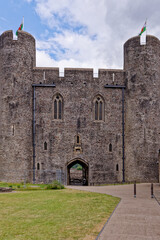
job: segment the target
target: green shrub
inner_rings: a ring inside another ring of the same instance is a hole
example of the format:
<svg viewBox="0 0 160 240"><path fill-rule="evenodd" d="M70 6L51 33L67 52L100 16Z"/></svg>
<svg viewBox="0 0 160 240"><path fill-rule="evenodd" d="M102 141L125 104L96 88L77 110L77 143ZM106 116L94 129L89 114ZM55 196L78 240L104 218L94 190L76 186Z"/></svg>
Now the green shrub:
<svg viewBox="0 0 160 240"><path fill-rule="evenodd" d="M17 188L20 188L21 187L20 184L17 184Z"/></svg>
<svg viewBox="0 0 160 240"><path fill-rule="evenodd" d="M47 185L46 189L64 189L64 185L63 185L58 181L54 180L56 181L54 181L51 183Z"/></svg>
<svg viewBox="0 0 160 240"><path fill-rule="evenodd" d="M82 170L82 166L80 164L77 168L77 170Z"/></svg>

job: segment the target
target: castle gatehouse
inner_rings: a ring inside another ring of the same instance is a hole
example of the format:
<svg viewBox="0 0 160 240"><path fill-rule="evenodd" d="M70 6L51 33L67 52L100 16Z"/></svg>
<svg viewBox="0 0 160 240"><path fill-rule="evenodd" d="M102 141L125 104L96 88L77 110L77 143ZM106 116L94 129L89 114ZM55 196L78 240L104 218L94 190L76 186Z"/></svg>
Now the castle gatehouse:
<svg viewBox="0 0 160 240"><path fill-rule="evenodd" d="M57 180L65 184L71 184L77 181L79 184L90 185L123 182L159 182L160 134L160 40L148 34L145 45L141 45L139 36L129 39L124 45L124 69L99 69L97 78L93 74L93 69L69 68L64 69L64 77L59 76L59 68L36 67L35 51L35 38L24 31L18 31L18 40L13 40L13 31L6 31L0 37L0 165L0 181L17 182L27 181L37 183L42 182L46 183ZM73 167L77 164L81 166L81 172L77 173Z"/></svg>

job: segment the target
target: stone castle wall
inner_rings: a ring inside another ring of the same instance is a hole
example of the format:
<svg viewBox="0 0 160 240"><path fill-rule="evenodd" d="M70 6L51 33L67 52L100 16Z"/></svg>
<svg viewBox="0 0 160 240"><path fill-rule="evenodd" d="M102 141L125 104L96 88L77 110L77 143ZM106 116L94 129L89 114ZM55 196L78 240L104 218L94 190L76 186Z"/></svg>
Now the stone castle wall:
<svg viewBox="0 0 160 240"><path fill-rule="evenodd" d="M125 128L126 142L126 177L128 180L147 181L158 181L158 157L160 145L160 120L159 122L160 105L159 101L160 97L160 40L152 36L147 36L146 45L139 45L139 37L132 38L127 41L124 46L124 53L126 77L126 119L125 123L126 129Z"/></svg>
<svg viewBox="0 0 160 240"><path fill-rule="evenodd" d="M122 170L123 166L122 153L122 90L119 88L105 88L104 85L126 86L125 93L125 173L126 181L132 181L136 180L141 182L158 181L158 171L159 133L159 79L160 73L159 62L159 40L154 37L148 36L146 46L140 46L139 37L133 38L126 42L124 48L124 70L115 70L99 69L99 73L97 78L93 77L93 69L65 69L64 73L64 77L59 77L59 68L40 68L35 67L35 40L31 35L19 30L18 40L13 40L13 35L12 31L7 31L0 36L0 84L1 93L0 98L1 102L0 115L0 181L12 181L33 180L33 89L32 84L43 84L42 87L35 87L36 104L35 113L35 166L36 182L49 182L56 178L56 170L62 171L63 182L67 183L69 162L80 160L79 161L86 162L88 169L88 182L90 185L122 181ZM94 100L99 95L103 100L104 111L103 120L96 121L94 116L95 112ZM58 93L62 100L62 119L58 120L54 118L54 99ZM45 85L55 83L55 88L49 87L43 87ZM80 142L77 146L76 139L78 135L80 138ZM112 150L108 149L110 144L112 145ZM47 143L47 150L43 145Z"/></svg>
<svg viewBox="0 0 160 240"><path fill-rule="evenodd" d="M93 78L93 70L89 69L66 69L64 78L55 77L55 71L52 75L52 71L46 70L45 73L46 78L45 82L52 83L53 81L57 87L53 89L49 88L36 88L36 149L37 163L40 163L44 169L57 168L62 169L66 172L67 163L76 158L84 159L89 165L90 184L121 181L122 147L122 140L121 136L122 126L122 106L121 108L122 97L121 90L117 89L105 89L103 85L111 83L113 71L100 70L99 78ZM93 100L98 94L104 98L105 110L105 121L94 121L94 113ZM63 97L63 116L61 121L54 120L53 115L53 98L58 93ZM74 147L77 133L80 136L82 152L76 153ZM115 82L123 82L124 76L124 71L115 71ZM36 74L36 68L35 71L34 76L37 82L42 82L43 70L40 75L40 68ZM48 148L44 150L44 142L47 142ZM109 152L109 144L112 144L112 152ZM119 164L119 171L116 171L116 164Z"/></svg>
<svg viewBox="0 0 160 240"><path fill-rule="evenodd" d="M1 91L0 126L1 126L0 133L0 172L1 180L6 181L21 181L25 178L31 180L32 158L32 88L33 77L32 70L35 65L35 40L31 35L20 31L18 35L18 40L13 40L13 31L6 31L0 37L0 87Z"/></svg>

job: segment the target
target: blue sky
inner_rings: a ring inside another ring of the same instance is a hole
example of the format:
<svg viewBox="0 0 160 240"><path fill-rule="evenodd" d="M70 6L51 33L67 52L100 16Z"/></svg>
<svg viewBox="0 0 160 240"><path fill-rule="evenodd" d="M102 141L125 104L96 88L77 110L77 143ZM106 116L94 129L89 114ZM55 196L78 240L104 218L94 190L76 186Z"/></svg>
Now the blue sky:
<svg viewBox="0 0 160 240"><path fill-rule="evenodd" d="M25 20L24 29L25 31L29 32L35 36L40 36L41 33L45 31L46 27L41 21L40 17L38 15L35 11L35 9L36 3L33 1L29 3L29 1L19 0L1 0L0 3L0 31L10 30L10 29L14 31L14 33L16 32L24 16Z"/></svg>
<svg viewBox="0 0 160 240"><path fill-rule="evenodd" d="M123 45L128 38L138 35L147 17L147 34L155 35L156 37L160 38L160 11L160 0L83 0L0 0L0 34L7 30L13 30L15 34L21 22L24 15L24 31L28 32L34 36L36 40L37 51L37 66L41 66L60 67L60 71L65 67L90 67L95 69L96 72L98 68L123 68Z"/></svg>

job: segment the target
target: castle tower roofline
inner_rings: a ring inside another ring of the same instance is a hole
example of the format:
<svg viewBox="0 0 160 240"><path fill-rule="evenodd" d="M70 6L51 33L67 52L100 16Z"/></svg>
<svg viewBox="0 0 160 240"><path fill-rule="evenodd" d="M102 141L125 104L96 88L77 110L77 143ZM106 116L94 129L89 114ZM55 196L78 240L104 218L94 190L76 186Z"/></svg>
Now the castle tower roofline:
<svg viewBox="0 0 160 240"><path fill-rule="evenodd" d="M12 41L13 39L13 31L11 30L10 30L3 32L0 36L0 45L4 45L1 43L4 43L6 39L7 40Z"/></svg>
<svg viewBox="0 0 160 240"><path fill-rule="evenodd" d="M0 35L0 38L5 39L3 38L7 37L13 40L13 31L12 30L8 30L4 32ZM30 33L20 30L22 31L18 31L18 38L16 39L19 39L23 34L23 36L26 35L29 37L34 39L35 41L35 39Z"/></svg>
<svg viewBox="0 0 160 240"><path fill-rule="evenodd" d="M0 48L4 50L2 51L5 52L6 48L11 50L9 51L15 54L19 54L20 49L23 53L23 55L24 55L28 53L30 54L30 57L32 57L32 67L34 67L36 62L35 59L35 39L32 35L24 31L18 31L18 35L17 40L15 39L13 39L13 31L12 30L6 31L0 35ZM23 58L25 56L22 56L22 57Z"/></svg>
<svg viewBox="0 0 160 240"><path fill-rule="evenodd" d="M3 32L0 36L0 44L1 46L5 45L5 43L14 41L21 42L23 43L28 41L34 43L35 46L35 39L32 35L27 32L23 31L18 31L18 35L17 40L14 40L13 37L13 31L11 30L10 30Z"/></svg>
<svg viewBox="0 0 160 240"><path fill-rule="evenodd" d="M146 44L141 44L140 40L140 36L138 36L131 38L125 42L124 47L124 70L131 69L131 68L134 69L134 63L140 61L139 64L143 63L141 62L142 58L141 58L144 54L147 55L148 55L149 51L150 48L153 57L153 53L158 56L160 47L160 40L156 37L151 35L147 35L146 38ZM157 64L160 62L158 61L156 64ZM134 62L133 60L134 58ZM153 64L153 61L152 62Z"/></svg>
<svg viewBox="0 0 160 240"><path fill-rule="evenodd" d="M19 37L20 36L25 34L26 35L27 35L35 40L35 38L29 33L25 31L21 30L18 31L18 39Z"/></svg>
<svg viewBox="0 0 160 240"><path fill-rule="evenodd" d="M126 45L130 45L133 41L135 45L136 41L138 46L139 44L140 46L140 36L137 36L130 38L125 42L124 47L126 47ZM160 43L160 42L158 38L152 35L147 35L146 38L146 45L147 45L149 41L150 43L150 40L156 41L158 43Z"/></svg>
<svg viewBox="0 0 160 240"><path fill-rule="evenodd" d="M4 32L0 35L1 38L7 36L8 36L12 37L13 40L13 32L12 30L8 30Z"/></svg>

